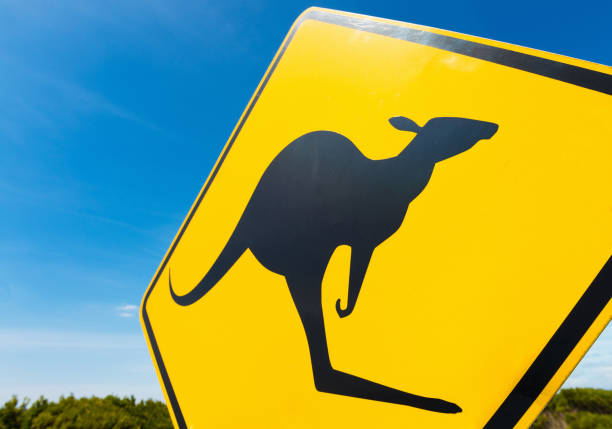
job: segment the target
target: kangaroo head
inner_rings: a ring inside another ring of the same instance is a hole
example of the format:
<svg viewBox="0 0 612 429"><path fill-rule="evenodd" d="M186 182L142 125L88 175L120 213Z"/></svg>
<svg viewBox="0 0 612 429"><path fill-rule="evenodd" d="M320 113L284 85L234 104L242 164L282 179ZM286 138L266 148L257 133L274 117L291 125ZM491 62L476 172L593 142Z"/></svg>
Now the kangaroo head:
<svg viewBox="0 0 612 429"><path fill-rule="evenodd" d="M412 146L411 151L418 150L421 155L433 161L438 162L459 154L473 147L478 141L491 138L498 131L498 125L491 122L455 117L438 117L430 119L423 127L419 127L415 122L407 118L399 116L388 119L391 125L400 130L414 132L418 134L409 145L407 149Z"/></svg>

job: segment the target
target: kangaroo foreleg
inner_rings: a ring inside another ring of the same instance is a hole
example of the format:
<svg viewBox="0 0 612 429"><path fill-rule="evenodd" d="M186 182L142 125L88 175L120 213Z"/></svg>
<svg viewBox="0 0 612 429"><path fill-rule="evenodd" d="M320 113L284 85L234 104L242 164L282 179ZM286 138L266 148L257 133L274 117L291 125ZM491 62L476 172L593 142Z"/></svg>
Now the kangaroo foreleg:
<svg viewBox="0 0 612 429"><path fill-rule="evenodd" d="M345 309L341 309L341 301L339 298L336 303L336 311L340 317L345 317L351 314L354 309L372 254L374 249L370 247L354 246L351 251L351 262L349 280L349 287L347 305Z"/></svg>

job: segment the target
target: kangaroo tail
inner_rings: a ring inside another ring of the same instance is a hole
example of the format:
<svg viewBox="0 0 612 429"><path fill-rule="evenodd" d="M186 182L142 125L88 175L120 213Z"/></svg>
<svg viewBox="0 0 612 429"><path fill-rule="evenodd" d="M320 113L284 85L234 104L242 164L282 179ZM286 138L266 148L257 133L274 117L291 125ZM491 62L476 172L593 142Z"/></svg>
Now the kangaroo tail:
<svg viewBox="0 0 612 429"><path fill-rule="evenodd" d="M237 227L211 268L200 281L191 291L184 295L177 295L173 289L169 270L169 285L171 296L176 303L183 306L187 306L193 304L202 297L215 286L218 281L224 276L244 252L248 248L242 242L239 236L239 228Z"/></svg>

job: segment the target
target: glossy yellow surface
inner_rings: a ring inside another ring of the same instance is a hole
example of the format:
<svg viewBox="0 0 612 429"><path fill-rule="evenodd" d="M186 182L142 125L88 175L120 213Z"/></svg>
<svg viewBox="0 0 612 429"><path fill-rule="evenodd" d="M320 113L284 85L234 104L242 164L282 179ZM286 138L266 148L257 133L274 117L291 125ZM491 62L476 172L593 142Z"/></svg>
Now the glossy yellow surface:
<svg viewBox="0 0 612 429"><path fill-rule="evenodd" d="M612 100L610 96L530 73L430 47L308 19L297 30L229 152L150 295L146 309L188 428L482 428L519 380L608 259L612 249ZM168 289L168 268L177 293L187 293L209 269L232 232L261 175L273 158L292 140L312 130L332 130L349 137L365 155L375 160L396 156L415 134L393 129L387 119L400 114L422 125L433 116L457 116L499 123L499 133L466 152L437 164L430 183L410 206L400 230L375 250L354 314L340 320L333 306L339 296L346 302L350 247L339 246L328 265L323 284L323 305L332 363L337 369L415 394L442 398L459 404L464 411L453 416L408 407L321 393L314 388L306 337L283 277L264 269L248 250L210 293L188 308L174 304ZM608 306L517 427L526 428L610 320L612 305ZM610 73L610 68L512 46L516 50ZM457 37L505 47L502 43L453 34Z"/></svg>

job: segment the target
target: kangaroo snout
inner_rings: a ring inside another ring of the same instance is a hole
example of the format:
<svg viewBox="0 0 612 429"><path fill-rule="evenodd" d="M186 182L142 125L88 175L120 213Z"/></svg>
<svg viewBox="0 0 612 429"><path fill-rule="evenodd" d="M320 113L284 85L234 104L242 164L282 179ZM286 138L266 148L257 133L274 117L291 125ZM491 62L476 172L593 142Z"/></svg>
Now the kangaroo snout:
<svg viewBox="0 0 612 429"><path fill-rule="evenodd" d="M482 139L489 139L493 137L496 133L498 131L499 125L495 123L487 122L482 122Z"/></svg>
<svg viewBox="0 0 612 429"><path fill-rule="evenodd" d="M407 154L412 153L415 159L419 159L423 162L436 163L466 151L475 145L478 141L492 138L498 130L498 124L490 122L460 117L436 117L431 119L422 127L412 126L412 121L405 119L400 120L396 117L389 121L397 129L417 132L417 134L405 150Z"/></svg>

